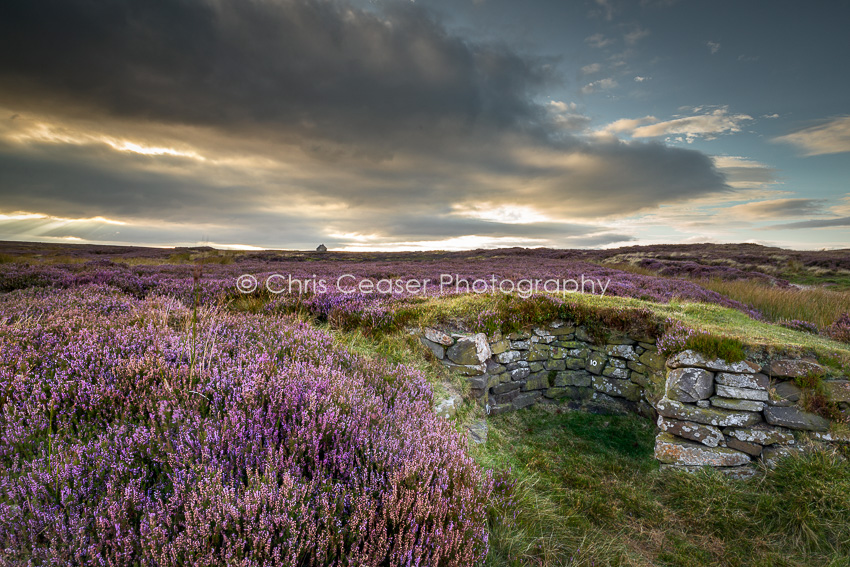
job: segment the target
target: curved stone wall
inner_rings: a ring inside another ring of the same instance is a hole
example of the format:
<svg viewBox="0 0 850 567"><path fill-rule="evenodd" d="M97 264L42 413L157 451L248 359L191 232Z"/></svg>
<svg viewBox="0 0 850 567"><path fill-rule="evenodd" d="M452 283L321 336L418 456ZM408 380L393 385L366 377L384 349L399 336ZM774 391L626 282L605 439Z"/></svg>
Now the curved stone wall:
<svg viewBox="0 0 850 567"><path fill-rule="evenodd" d="M694 351L685 351L667 359L658 352L654 338L613 334L594 340L586 328L558 320L515 333L467 334L428 328L417 331L421 341L443 364L468 378L471 397L490 415L519 410L536 404L565 403L574 409L635 412L657 421L655 456L664 466L689 467L713 466L736 476L752 474L752 464L759 459L772 466L776 459L812 442L850 442L847 430L800 407L802 392L792 379L824 370L814 361L783 358L761 365L749 360L731 363L719 359L709 360ZM827 389L844 413L850 416L850 381L826 382Z"/></svg>

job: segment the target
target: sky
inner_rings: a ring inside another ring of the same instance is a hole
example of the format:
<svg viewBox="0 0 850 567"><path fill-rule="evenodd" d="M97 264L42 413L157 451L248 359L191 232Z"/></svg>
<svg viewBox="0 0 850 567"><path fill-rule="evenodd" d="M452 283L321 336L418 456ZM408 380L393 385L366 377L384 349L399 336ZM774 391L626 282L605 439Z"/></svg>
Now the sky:
<svg viewBox="0 0 850 567"><path fill-rule="evenodd" d="M4 0L0 6L0 240L236 248L312 249L322 242L333 250L441 250L508 247L592 248L664 243L747 242L801 249L850 248L850 42L845 38L850 4L835 1L543 0Z"/></svg>

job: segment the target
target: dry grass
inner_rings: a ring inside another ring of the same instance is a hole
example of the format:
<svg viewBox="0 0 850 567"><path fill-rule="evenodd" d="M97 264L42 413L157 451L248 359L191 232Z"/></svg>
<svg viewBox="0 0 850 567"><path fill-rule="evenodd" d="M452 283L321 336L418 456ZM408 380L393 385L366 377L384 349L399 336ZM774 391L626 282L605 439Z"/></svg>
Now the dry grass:
<svg viewBox="0 0 850 567"><path fill-rule="evenodd" d="M782 319L810 321L822 329L832 324L842 313L850 312L850 292L836 291L818 287L801 288L782 288L742 280L728 281L714 279L698 281L702 286L722 294L730 298L752 306L773 322Z"/></svg>

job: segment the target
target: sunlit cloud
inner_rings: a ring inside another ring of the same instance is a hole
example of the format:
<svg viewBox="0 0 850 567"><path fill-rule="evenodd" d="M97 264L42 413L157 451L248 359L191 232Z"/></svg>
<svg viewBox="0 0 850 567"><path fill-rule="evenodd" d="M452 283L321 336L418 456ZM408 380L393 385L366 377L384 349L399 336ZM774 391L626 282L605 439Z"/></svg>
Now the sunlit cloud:
<svg viewBox="0 0 850 567"><path fill-rule="evenodd" d="M810 156L850 152L850 116L841 116L819 125L803 129L796 132L775 138L775 141L793 144L803 150L806 156Z"/></svg>

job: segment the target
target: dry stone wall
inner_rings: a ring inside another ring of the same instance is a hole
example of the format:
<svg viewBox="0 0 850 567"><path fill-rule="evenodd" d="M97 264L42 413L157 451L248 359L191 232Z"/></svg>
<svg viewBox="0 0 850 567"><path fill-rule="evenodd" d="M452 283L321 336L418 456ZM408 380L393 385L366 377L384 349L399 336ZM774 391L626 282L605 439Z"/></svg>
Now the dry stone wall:
<svg viewBox="0 0 850 567"><path fill-rule="evenodd" d="M749 360L731 363L718 359L710 360L690 350L668 358L659 353L653 338L613 334L595 341L586 328L557 320L514 333L466 334L427 328L418 331L421 342L446 366L468 378L470 396L491 416L540 404L565 403L575 410L635 412L655 420L658 428L654 455L664 466L691 467L713 466L738 477L753 473L752 464L760 459L769 464L810 442L850 443L848 434L823 417L805 411L800 405L802 392L793 379L823 370L814 360L780 359L761 365ZM826 382L827 390L846 414L850 416L850 381ZM480 423L472 439L483 440ZM438 411L445 413L445 401Z"/></svg>

